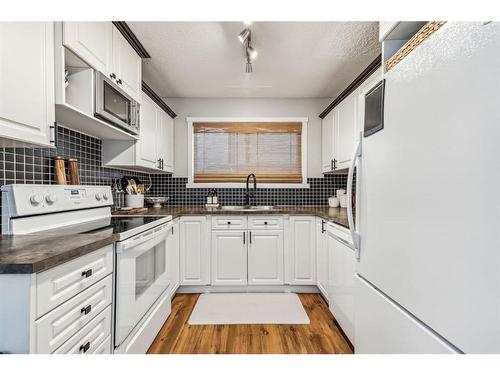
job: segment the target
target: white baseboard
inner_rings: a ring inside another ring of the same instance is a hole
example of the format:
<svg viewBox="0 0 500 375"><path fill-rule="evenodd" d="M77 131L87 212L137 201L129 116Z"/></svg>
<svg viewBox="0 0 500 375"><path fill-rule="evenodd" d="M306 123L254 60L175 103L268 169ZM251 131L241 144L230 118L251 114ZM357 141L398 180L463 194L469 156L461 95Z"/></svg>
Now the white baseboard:
<svg viewBox="0 0 500 375"><path fill-rule="evenodd" d="M180 286L176 293L226 293L265 292L273 292L280 293L284 292L303 293L320 293L319 289L313 285L300 286L296 285L271 285L267 286L259 285L235 286L208 286Z"/></svg>

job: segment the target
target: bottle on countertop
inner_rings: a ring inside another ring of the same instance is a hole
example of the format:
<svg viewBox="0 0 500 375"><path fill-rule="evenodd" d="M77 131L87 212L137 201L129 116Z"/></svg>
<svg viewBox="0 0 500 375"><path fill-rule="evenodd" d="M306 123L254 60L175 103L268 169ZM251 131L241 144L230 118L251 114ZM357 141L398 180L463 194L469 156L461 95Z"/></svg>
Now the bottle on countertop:
<svg viewBox="0 0 500 375"><path fill-rule="evenodd" d="M205 203L209 204L212 204L213 201L212 190L210 190L207 196L207 202Z"/></svg>
<svg viewBox="0 0 500 375"><path fill-rule="evenodd" d="M212 204L218 204L218 197L217 192L214 188L213 193L212 200Z"/></svg>

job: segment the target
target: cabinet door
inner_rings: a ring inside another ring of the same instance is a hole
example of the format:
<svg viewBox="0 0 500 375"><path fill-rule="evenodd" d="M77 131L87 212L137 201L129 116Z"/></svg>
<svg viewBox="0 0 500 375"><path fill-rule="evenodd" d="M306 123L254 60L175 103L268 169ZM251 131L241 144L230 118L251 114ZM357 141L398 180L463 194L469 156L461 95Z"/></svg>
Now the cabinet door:
<svg viewBox="0 0 500 375"><path fill-rule="evenodd" d="M157 138L159 138L157 134L157 127L159 110L156 104L144 93L142 95L142 104L140 114L140 132L136 150L137 154L136 158L137 160L137 164L144 167L153 168L157 168L159 165L157 158Z"/></svg>
<svg viewBox="0 0 500 375"><path fill-rule="evenodd" d="M141 59L120 32L120 31L113 26L113 45L112 49L113 53L113 66L112 70L116 77L116 82L122 89L136 100L141 102L142 80Z"/></svg>
<svg viewBox="0 0 500 375"><path fill-rule="evenodd" d="M178 242L176 245L176 239L174 234L175 230L173 222L172 226L167 234L166 242L167 254L167 275L169 283L168 291L172 298L174 291L178 288L179 268L179 261L178 256L179 252L178 247Z"/></svg>
<svg viewBox="0 0 500 375"><path fill-rule="evenodd" d="M64 22L63 27L63 44L94 68L108 76L112 73L117 73L112 71L112 55L113 33L113 26L111 22Z"/></svg>
<svg viewBox="0 0 500 375"><path fill-rule="evenodd" d="M316 259L317 281L317 285L324 297L328 300L328 257L326 235L326 224L323 219L316 218Z"/></svg>
<svg viewBox="0 0 500 375"><path fill-rule="evenodd" d="M165 129L165 136L166 142L165 140L164 163L164 170L170 172L174 172L174 119L167 114L165 114L165 120L166 124Z"/></svg>
<svg viewBox="0 0 500 375"><path fill-rule="evenodd" d="M330 172L333 168L332 162L335 156L334 147L335 144L334 139L335 116L334 115L335 110L331 110L327 115L322 121L322 172Z"/></svg>
<svg viewBox="0 0 500 375"><path fill-rule="evenodd" d="M251 230L249 233L248 258L248 285L284 285L284 255L283 230Z"/></svg>
<svg viewBox="0 0 500 375"><path fill-rule="evenodd" d="M158 127L156 137L157 159L162 161L160 163L163 171L173 172L173 120L167 113L162 110L158 108Z"/></svg>
<svg viewBox="0 0 500 375"><path fill-rule="evenodd" d="M336 149L337 169L343 169L349 167L354 147L355 141L357 110L357 92L354 92L338 105L338 115L336 121Z"/></svg>
<svg viewBox="0 0 500 375"><path fill-rule="evenodd" d="M55 119L54 76L54 27L53 22L0 22L0 136L22 142L45 146L50 146L51 135L50 126L54 124Z"/></svg>
<svg viewBox="0 0 500 375"><path fill-rule="evenodd" d="M186 216L181 218L180 223L180 269L181 285L208 285L210 280L209 257L209 233L207 233L207 220L205 216Z"/></svg>
<svg viewBox="0 0 500 375"><path fill-rule="evenodd" d="M211 263L211 279L212 285L247 285L247 256L246 231L212 231Z"/></svg>
<svg viewBox="0 0 500 375"><path fill-rule="evenodd" d="M352 343L354 343L354 296L355 274L355 255L353 250L342 243L328 230L328 235L329 283L328 288L330 309L335 318Z"/></svg>
<svg viewBox="0 0 500 375"><path fill-rule="evenodd" d="M311 216L291 216L289 227L289 248L287 248L289 269L289 275L287 279L290 284L303 285L316 285L316 264L315 217Z"/></svg>

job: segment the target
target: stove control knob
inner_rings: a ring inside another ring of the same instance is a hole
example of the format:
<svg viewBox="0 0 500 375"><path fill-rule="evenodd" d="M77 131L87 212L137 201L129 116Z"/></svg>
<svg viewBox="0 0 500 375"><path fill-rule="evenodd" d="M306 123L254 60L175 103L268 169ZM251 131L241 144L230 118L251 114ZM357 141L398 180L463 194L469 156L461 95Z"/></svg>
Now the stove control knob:
<svg viewBox="0 0 500 375"><path fill-rule="evenodd" d="M108 200L109 198L109 194L107 193L103 193L103 196L104 200Z"/></svg>
<svg viewBox="0 0 500 375"><path fill-rule="evenodd" d="M50 195L47 195L45 199L46 199L47 203L52 204L56 202L57 200L57 195L53 194L48 194Z"/></svg>
<svg viewBox="0 0 500 375"><path fill-rule="evenodd" d="M95 197L97 201L100 201L102 198L102 193L99 192L95 194Z"/></svg>
<svg viewBox="0 0 500 375"><path fill-rule="evenodd" d="M42 203L44 199L44 196L40 194L33 194L30 198L31 203L36 206Z"/></svg>

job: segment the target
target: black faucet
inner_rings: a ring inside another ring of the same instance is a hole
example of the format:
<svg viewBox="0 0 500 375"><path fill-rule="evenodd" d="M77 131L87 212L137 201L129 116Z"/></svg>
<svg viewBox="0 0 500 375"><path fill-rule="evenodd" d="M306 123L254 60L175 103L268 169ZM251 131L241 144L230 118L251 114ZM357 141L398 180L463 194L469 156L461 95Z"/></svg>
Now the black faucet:
<svg viewBox="0 0 500 375"><path fill-rule="evenodd" d="M245 206L250 206L250 198L255 196L255 192L257 187L257 183L255 174L252 173L247 176L246 183L245 202ZM250 194L249 185L249 181L251 177L253 177L254 185L254 190L253 194Z"/></svg>

